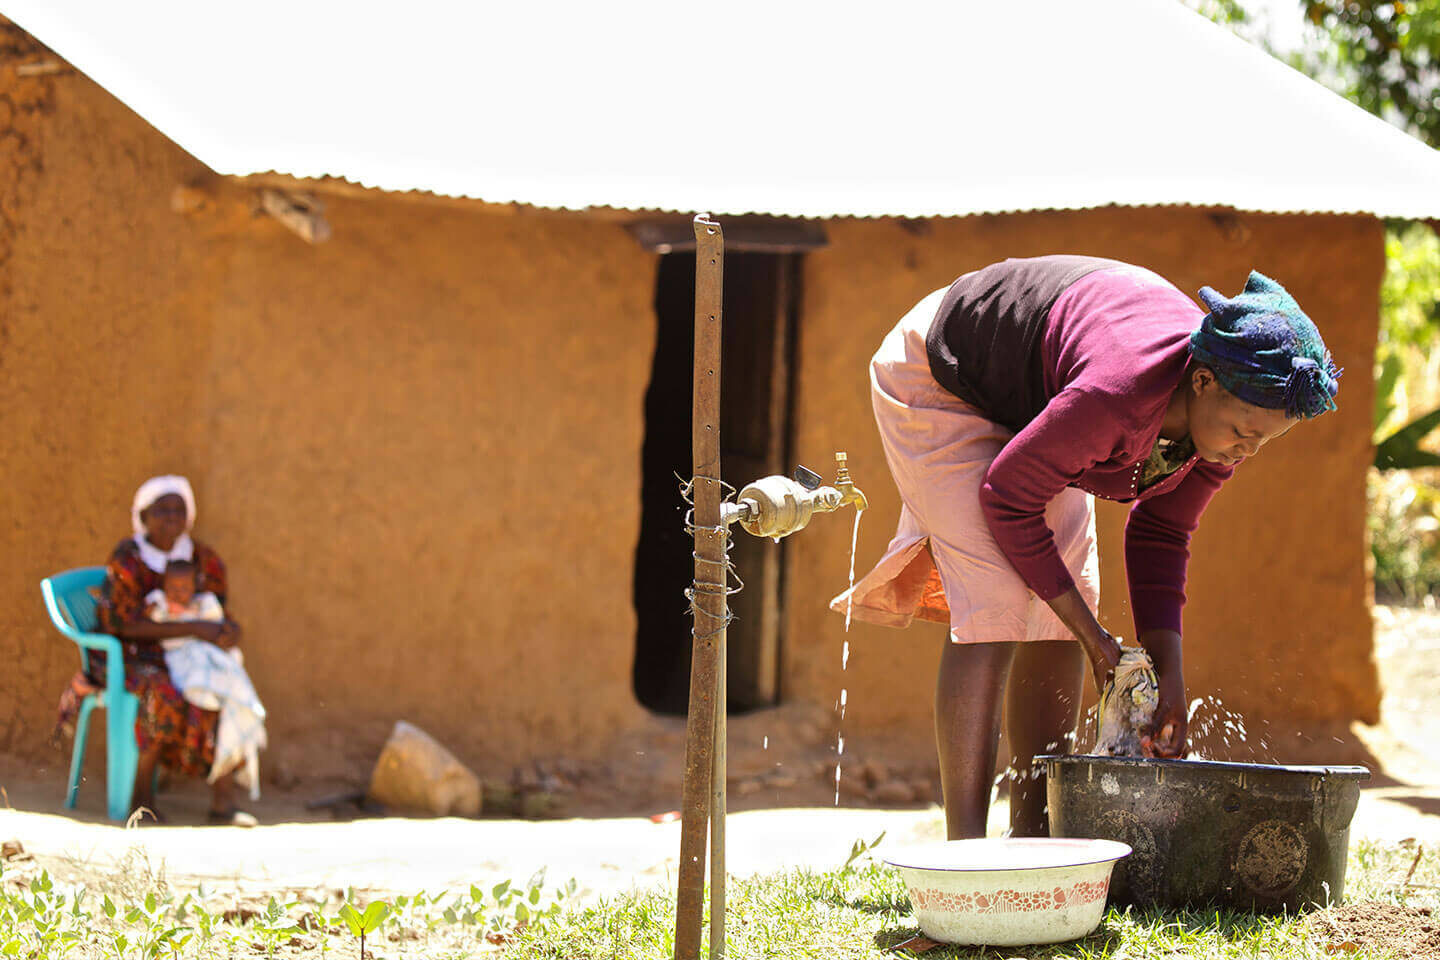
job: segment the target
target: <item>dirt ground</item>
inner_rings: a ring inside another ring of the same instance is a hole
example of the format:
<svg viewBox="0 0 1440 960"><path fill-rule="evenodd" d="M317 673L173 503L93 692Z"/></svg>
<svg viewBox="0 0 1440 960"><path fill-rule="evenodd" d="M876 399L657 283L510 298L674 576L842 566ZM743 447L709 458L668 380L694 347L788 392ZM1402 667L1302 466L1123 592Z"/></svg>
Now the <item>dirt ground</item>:
<svg viewBox="0 0 1440 960"><path fill-rule="evenodd" d="M1307 918L1306 925L1329 941L1331 953L1341 954L1352 952L1362 946L1374 949L1394 951L1397 955L1417 960L1429 960L1440 955L1440 922L1435 919L1431 908L1403 906L1384 903L1369 902L1339 906L1318 911Z"/></svg>
<svg viewBox="0 0 1440 960"><path fill-rule="evenodd" d="M122 829L103 819L101 784L85 784L77 812L62 810L63 765L28 771L0 768L0 840L17 840L44 867L61 877L132 868L138 858L179 886L201 883L244 891L356 888L400 892L527 878L543 867L556 883L575 877L583 895L600 895L638 885L673 882L680 824L663 816L678 803L683 723L665 718L643 738L616 745L614 753L587 767L521 772L529 790L553 789L559 820L364 818L352 805L310 810L307 801L357 787L355 782L302 781L288 789L271 784L255 809L265 825L253 830L199 827L207 796L201 783L176 783L162 795L173 826ZM854 841L886 833L885 845L940 837L943 831L932 771L921 753L879 752L844 765L839 802L835 803L833 733L828 716L783 709L734 719L731 725L731 810L727 832L728 868L737 875L801 865L829 868L844 861ZM1351 836L1396 841L1412 837L1433 851L1440 845L1440 677L1440 610L1378 607L1376 655L1385 690L1381 725L1352 731L1376 762L1375 777L1362 793ZM991 816L992 832L1005 822L1002 796Z"/></svg>

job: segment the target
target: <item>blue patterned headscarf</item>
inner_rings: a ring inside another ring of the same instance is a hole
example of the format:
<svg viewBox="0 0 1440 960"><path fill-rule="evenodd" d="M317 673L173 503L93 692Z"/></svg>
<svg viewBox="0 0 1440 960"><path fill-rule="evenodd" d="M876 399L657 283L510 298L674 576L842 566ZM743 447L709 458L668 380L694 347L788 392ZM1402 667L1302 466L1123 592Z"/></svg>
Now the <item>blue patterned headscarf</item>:
<svg viewBox="0 0 1440 960"><path fill-rule="evenodd" d="M1338 379L1342 371L1337 368L1315 325L1280 284L1253 270L1241 295L1227 299L1209 287L1202 287L1198 294L1210 311L1190 337L1192 357L1212 370L1223 387L1247 403L1270 409L1284 409L1289 417L1310 418L1337 408Z"/></svg>

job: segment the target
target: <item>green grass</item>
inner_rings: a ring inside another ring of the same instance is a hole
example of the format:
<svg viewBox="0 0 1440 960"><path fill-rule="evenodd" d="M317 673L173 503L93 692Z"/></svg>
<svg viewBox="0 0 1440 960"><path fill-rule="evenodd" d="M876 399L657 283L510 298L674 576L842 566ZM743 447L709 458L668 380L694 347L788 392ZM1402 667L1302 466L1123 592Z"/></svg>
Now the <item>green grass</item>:
<svg viewBox="0 0 1440 960"><path fill-rule="evenodd" d="M246 900L200 891L179 895L163 877L142 863L109 877L80 874L65 883L33 867L13 863L0 881L0 958L185 958L330 956L360 958L356 928L368 905L364 897L292 894ZM366 954L375 957L502 957L511 960L658 960L672 956L675 894L667 888L633 893L578 907L567 906L566 890L550 888L538 876L529 883L392 898L370 912ZM788 960L908 957L894 947L918 933L900 880L867 855L858 857L849 868L827 872L794 871L730 882L727 894L727 955L734 960ZM1336 952L1297 916L1262 917L1216 910L1171 912L1111 909L1097 932L1082 941L1043 948L935 949L924 954L926 960L961 958L1258 958L1383 957L1385 953L1364 949ZM1424 854L1408 888L1401 886L1416 849L1359 843L1352 849L1346 900L1380 900L1414 906L1439 906L1440 856Z"/></svg>
<svg viewBox="0 0 1440 960"><path fill-rule="evenodd" d="M798 871L730 883L727 892L727 956L735 960L823 958L830 960L857 960L911 955L893 948L919 933L902 882L887 868L868 860L852 870L821 873ZM1321 937L1306 934L1303 916L1258 916L1228 911L1110 910L1096 934L1078 942L1038 948L937 948L922 954L928 960L959 958L1075 958L1079 960L1134 958L1265 958L1285 960L1313 957L1386 957L1384 952L1363 949L1336 954ZM653 960L670 956L673 948L674 892L659 890L622 897L558 916L548 927L522 931L505 956L536 960ZM1347 882L1347 900L1378 900L1424 906L1437 904L1432 891L1398 886L1415 857L1412 849L1358 843L1353 849ZM1434 885L1440 858L1427 852L1411 882Z"/></svg>

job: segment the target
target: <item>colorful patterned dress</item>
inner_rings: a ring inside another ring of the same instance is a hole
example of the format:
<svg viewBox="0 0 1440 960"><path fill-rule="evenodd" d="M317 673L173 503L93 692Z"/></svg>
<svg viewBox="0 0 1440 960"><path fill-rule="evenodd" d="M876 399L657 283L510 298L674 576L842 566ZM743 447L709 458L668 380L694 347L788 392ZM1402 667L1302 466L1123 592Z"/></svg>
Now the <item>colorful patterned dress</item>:
<svg viewBox="0 0 1440 960"><path fill-rule="evenodd" d="M190 705L171 683L159 640L122 640L126 667L126 688L140 699L135 735L142 754L158 743L160 765L190 776L207 777L213 762L218 713ZM163 574L150 569L142 560L135 540L128 538L117 545L106 565L107 571L98 610L101 631L117 635L118 625L147 620L143 598L153 590L163 587ZM224 564L212 549L197 541L194 546L194 561L198 570L197 591L211 591L225 605L228 586ZM99 686L105 683L105 658L96 656L90 663L90 676Z"/></svg>

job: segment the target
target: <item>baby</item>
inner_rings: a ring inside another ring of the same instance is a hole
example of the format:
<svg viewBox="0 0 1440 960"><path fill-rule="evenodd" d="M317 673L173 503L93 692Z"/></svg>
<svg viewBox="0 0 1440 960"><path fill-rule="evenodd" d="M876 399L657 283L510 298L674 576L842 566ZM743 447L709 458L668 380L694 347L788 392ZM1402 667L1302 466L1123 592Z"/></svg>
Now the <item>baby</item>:
<svg viewBox="0 0 1440 960"><path fill-rule="evenodd" d="M162 639L167 669L174 686L187 701L205 710L218 711L220 715L216 730L215 756L209 779L212 783L234 770L238 784L249 789L252 800L259 797L258 752L268 744L265 728L266 713L243 666L243 654L232 644L226 649L193 636ZM218 597L210 591L197 591L197 568L191 561L173 560L166 567L162 589L153 590L145 598L147 614L155 622L225 622L226 616Z"/></svg>
<svg viewBox="0 0 1440 960"><path fill-rule="evenodd" d="M223 608L215 594L209 591L197 592L197 570L195 564L186 560L173 560L168 563L164 574L163 589L152 590L145 598L147 614L152 621L159 622L192 621L223 622L225 618ZM195 639L191 636L162 639L162 646L168 653Z"/></svg>

